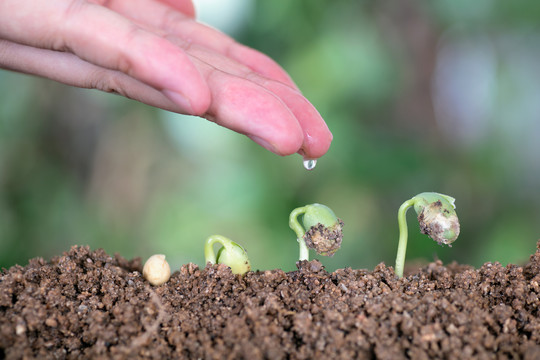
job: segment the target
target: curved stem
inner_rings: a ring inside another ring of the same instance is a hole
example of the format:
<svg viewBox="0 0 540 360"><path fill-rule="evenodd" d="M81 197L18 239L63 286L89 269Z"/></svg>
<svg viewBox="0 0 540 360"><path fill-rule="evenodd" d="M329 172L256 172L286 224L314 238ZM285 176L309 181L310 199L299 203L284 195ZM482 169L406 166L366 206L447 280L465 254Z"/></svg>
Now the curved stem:
<svg viewBox="0 0 540 360"><path fill-rule="evenodd" d="M216 255L215 255L213 247L215 243L219 243L224 246L230 242L230 240L220 235L211 235L206 241L204 248L205 261L206 263L210 262L212 265L216 264Z"/></svg>
<svg viewBox="0 0 540 360"><path fill-rule="evenodd" d="M406 214L408 209L416 203L414 198L404 202L400 207L398 211L399 240L395 266L395 272L398 277L402 277L403 273L406 251L408 236L408 231L406 218Z"/></svg>
<svg viewBox="0 0 540 360"><path fill-rule="evenodd" d="M309 250L305 242L304 238L305 230L298 221L297 217L302 214L306 213L306 207L301 207L293 210L290 215L289 220L289 225L291 229L295 232L297 236L297 240L299 244L299 259L300 261L309 259Z"/></svg>

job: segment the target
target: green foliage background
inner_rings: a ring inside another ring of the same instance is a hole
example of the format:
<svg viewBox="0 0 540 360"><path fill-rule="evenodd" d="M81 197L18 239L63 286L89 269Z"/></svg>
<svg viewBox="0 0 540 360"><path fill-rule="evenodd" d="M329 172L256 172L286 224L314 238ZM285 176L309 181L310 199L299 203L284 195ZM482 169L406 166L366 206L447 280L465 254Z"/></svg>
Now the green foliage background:
<svg viewBox="0 0 540 360"><path fill-rule="evenodd" d="M72 88L41 79L0 70L0 268L25 263L32 257L51 258L77 244L103 248L109 253L146 258L155 253L166 254L173 270L190 261L203 265L203 242L209 234L223 234L247 247L254 269L282 268L293 271L298 252L295 236L288 228L288 214L293 208L315 202L329 205L346 224L342 249L332 258L321 259L329 270L346 266L371 269L380 262L393 265L397 244L397 209L403 201L424 190L454 195L463 230L452 248L441 248L420 233L412 211L409 215L410 238L407 259L455 261L477 265L487 261L523 263L535 249L540 233L540 194L539 190L540 76L540 4L521 1L385 1L260 0L241 2L248 16L233 19L232 37L274 57L289 73L323 115L335 137L331 148L311 173L304 170L299 155L282 158L269 153L246 138L203 120L169 113L112 95Z"/></svg>

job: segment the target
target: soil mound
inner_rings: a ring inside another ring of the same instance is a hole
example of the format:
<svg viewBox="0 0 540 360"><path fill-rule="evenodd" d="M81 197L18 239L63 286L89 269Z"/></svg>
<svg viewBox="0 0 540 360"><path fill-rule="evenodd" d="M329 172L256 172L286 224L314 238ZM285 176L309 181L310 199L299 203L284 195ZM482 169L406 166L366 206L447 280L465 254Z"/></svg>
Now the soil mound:
<svg viewBox="0 0 540 360"><path fill-rule="evenodd" d="M135 358L254 359L337 359L370 358L392 359L461 358L513 358L540 359L540 249L524 267L487 262L480 268L435 262L399 280L390 268L381 263L373 271L341 269L329 274L317 260L299 263L297 271L286 273L280 270L251 272L243 277L233 275L228 267L221 265L200 268L193 264L184 265L162 286L152 287L142 278L140 258L128 261L119 256L111 257L102 250L91 251L86 247L73 247L70 251L47 262L39 258L31 260L26 267L15 266L0 273L0 358L93 358Z"/></svg>

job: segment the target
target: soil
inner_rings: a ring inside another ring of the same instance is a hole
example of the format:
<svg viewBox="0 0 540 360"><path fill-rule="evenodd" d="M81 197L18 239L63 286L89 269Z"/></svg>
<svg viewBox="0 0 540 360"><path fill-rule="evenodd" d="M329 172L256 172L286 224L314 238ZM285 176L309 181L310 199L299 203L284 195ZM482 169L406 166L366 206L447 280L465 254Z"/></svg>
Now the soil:
<svg viewBox="0 0 540 360"><path fill-rule="evenodd" d="M31 260L26 267L15 266L0 273L0 358L12 359L27 358L101 358L264 359L347 359L360 358L405 359L449 358L505 359L509 358L540 359L540 249L522 266L487 263L478 269L463 265L434 262L399 280L390 268L381 263L373 271L341 269L329 274L317 260L299 263L297 271L286 273L280 270L251 272L243 276L233 275L225 265L209 266L203 269L193 264L184 265L163 286L153 287L142 278L140 259L128 261L119 256L111 257L102 250L91 251L85 247L74 247L68 252L47 262L40 258Z"/></svg>

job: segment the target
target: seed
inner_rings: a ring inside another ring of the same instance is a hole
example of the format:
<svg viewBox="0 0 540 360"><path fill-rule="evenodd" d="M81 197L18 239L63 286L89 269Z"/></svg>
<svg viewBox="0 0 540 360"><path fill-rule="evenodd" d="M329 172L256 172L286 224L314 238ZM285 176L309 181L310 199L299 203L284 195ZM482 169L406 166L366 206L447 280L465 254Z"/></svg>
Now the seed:
<svg viewBox="0 0 540 360"><path fill-rule="evenodd" d="M150 257L146 262L143 268L143 277L154 286L158 286L163 284L169 280L171 273L170 267L168 263L165 259L165 255L158 254Z"/></svg>

